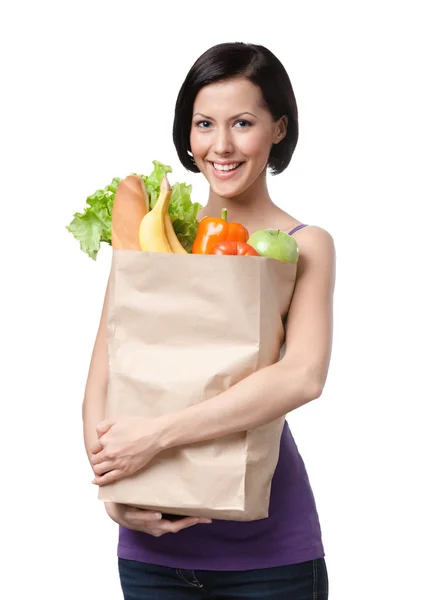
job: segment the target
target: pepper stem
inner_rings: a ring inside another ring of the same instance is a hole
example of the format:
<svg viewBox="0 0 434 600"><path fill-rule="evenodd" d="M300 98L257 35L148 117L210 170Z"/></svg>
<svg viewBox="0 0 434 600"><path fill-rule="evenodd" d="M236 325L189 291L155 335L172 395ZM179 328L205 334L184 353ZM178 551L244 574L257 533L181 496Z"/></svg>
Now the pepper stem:
<svg viewBox="0 0 434 600"><path fill-rule="evenodd" d="M222 209L221 218L226 221L227 221L228 212L226 208L224 208Z"/></svg>

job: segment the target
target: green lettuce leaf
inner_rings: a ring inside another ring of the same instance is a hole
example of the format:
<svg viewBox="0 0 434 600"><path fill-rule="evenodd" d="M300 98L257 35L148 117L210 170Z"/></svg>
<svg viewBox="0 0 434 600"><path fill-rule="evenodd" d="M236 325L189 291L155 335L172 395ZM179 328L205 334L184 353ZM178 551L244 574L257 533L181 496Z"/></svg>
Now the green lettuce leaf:
<svg viewBox="0 0 434 600"><path fill-rule="evenodd" d="M197 213L202 207L199 203L191 201L192 185L188 185L184 183L175 183L172 187L172 194L171 201L169 205L169 215L172 221L173 227L180 242L187 251L191 253L192 246L197 233L199 223L197 219Z"/></svg>
<svg viewBox="0 0 434 600"><path fill-rule="evenodd" d="M148 192L150 203L150 210L154 207L157 201L160 191L160 185L162 180L165 175L172 172L172 168L158 161L153 160L154 169L150 175L146 179L145 184Z"/></svg>
<svg viewBox="0 0 434 600"><path fill-rule="evenodd" d="M66 228L80 243L80 249L90 256L95 261L102 242L111 243L111 233L112 211L113 203L116 190L121 180L120 178L114 178L109 186L103 189L98 190L86 199L87 206L82 213L76 212L72 221Z"/></svg>
<svg viewBox="0 0 434 600"><path fill-rule="evenodd" d="M97 191L86 199L86 206L82 213L76 212L73 216L73 220L66 228L80 244L80 249L95 261L102 243L111 244L112 211L115 194L121 178L113 178L112 182L106 187ZM197 233L198 226L197 213L203 207L198 203L192 203L191 198L192 186L184 183L175 183L172 187L172 196L169 208L169 212L176 235L186 250L191 253L192 245ZM154 207L159 195L161 182L164 175L173 172L171 167L155 160L153 162L154 168L149 176L139 174L145 184L150 200L150 209Z"/></svg>

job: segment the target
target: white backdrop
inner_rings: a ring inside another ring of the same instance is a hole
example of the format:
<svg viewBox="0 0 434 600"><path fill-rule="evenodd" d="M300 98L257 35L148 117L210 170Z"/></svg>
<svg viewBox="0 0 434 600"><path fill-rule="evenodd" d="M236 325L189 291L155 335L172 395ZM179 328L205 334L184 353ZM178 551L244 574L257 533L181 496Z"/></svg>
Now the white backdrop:
<svg viewBox="0 0 434 600"><path fill-rule="evenodd" d="M264 7L247 2L215 3L189 2L160 6L154 2L15 2L1 9L1 149L2 363L1 488L2 516L0 597L11 600L40 596L46 600L121 599L116 560L117 529L98 502L81 437L81 401L109 266L109 249L103 247L96 263L86 257L65 227L92 192L131 172L150 173L153 158L173 166L171 180L192 182L194 200L205 201L205 181L181 168L170 139L176 94L191 64L208 46L225 41L248 41L267 45L285 64L293 84L300 112L300 140L289 170L269 182L273 199L296 218L328 229L335 239L337 254L334 347L327 386L321 398L287 417L308 469L320 513L329 570L331 600L381 600L432 597L432 495L427 491L432 474L431 430L427 412L434 399L432 377L433 348L431 223L428 211L433 199L432 33L427 2L335 1L274 2Z"/></svg>

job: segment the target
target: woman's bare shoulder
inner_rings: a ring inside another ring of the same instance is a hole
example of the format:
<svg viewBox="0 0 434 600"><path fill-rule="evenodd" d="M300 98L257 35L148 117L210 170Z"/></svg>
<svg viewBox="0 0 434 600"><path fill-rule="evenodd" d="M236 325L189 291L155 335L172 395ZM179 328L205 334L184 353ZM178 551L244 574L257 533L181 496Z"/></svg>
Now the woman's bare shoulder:
<svg viewBox="0 0 434 600"><path fill-rule="evenodd" d="M304 223L300 221L294 220L293 225L284 230L288 232L288 233L299 227L292 235L296 239L299 246L308 247L313 245L328 246L334 246L334 239L330 231L319 225Z"/></svg>
<svg viewBox="0 0 434 600"><path fill-rule="evenodd" d="M335 241L331 233L326 229L318 225L310 225L300 229L292 235L296 240L299 248L298 279L307 271L319 273L322 272L323 276L327 274L334 288L336 255Z"/></svg>

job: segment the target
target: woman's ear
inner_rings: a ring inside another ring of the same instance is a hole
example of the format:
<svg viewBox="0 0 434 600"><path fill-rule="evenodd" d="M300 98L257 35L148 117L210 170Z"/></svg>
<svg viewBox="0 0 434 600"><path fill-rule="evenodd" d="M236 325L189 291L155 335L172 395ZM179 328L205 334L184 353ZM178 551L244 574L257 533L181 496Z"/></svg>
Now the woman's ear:
<svg viewBox="0 0 434 600"><path fill-rule="evenodd" d="M273 139L273 144L277 144L282 141L285 137L287 133L287 129L288 119L286 115L283 115L275 124L275 133Z"/></svg>

